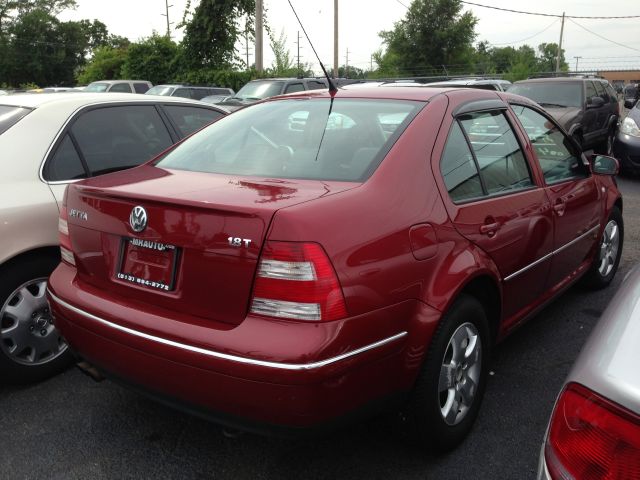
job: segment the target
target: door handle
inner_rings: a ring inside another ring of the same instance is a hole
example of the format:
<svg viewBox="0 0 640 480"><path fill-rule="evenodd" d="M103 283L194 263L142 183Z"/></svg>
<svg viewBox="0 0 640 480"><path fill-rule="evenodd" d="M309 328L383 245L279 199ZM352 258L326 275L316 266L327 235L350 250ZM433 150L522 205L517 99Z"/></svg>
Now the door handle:
<svg viewBox="0 0 640 480"><path fill-rule="evenodd" d="M499 228L499 224L496 222L492 222L494 223L487 223L480 226L480 233L492 237L494 236Z"/></svg>
<svg viewBox="0 0 640 480"><path fill-rule="evenodd" d="M564 214L566 205L565 204L562 200L559 200L558 202L554 204L553 209L557 214L558 216L562 216Z"/></svg>

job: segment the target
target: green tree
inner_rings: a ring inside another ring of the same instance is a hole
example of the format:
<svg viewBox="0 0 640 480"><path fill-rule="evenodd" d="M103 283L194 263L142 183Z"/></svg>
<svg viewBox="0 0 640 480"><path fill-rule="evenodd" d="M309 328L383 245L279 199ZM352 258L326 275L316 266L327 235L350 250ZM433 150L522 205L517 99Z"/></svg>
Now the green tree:
<svg viewBox="0 0 640 480"><path fill-rule="evenodd" d="M242 62L236 50L236 44L247 30L253 30L253 16L255 12L255 0L201 0L193 13L192 17L187 21L188 12L190 8L190 2L188 2L183 23L185 30L183 42L184 54L183 60L189 68L206 67L220 69L229 68ZM241 21L244 17L245 21Z"/></svg>
<svg viewBox="0 0 640 480"><path fill-rule="evenodd" d="M273 35L269 35L271 48L275 57L272 66L271 70L274 76L283 76L293 69L293 61L289 50L286 45L287 39L283 28L278 39Z"/></svg>
<svg viewBox="0 0 640 480"><path fill-rule="evenodd" d="M543 43L538 46L538 71L543 72L555 72L556 68L556 61L558 50L558 44L554 43ZM564 72L569 71L569 66L565 60L565 55L564 57L565 50L562 48L560 56L560 70Z"/></svg>
<svg viewBox="0 0 640 480"><path fill-rule="evenodd" d="M123 66L127 58L127 48L116 48L109 46L103 46L96 49L91 60L80 72L77 78L79 83L83 84L87 84L98 80L115 79L123 78L121 72Z"/></svg>
<svg viewBox="0 0 640 480"><path fill-rule="evenodd" d="M121 73L124 77L132 79L142 79L151 81L153 84L166 83L172 81L176 74L175 67L176 58L178 53L178 45L166 36L158 34L154 32L152 36L139 42L131 44L128 48L126 58L122 67Z"/></svg>
<svg viewBox="0 0 640 480"><path fill-rule="evenodd" d="M453 65L458 69L470 68L474 52L472 43L476 36L475 29L477 18L470 12L461 13L463 5L460 0L414 0L410 6L404 19L395 23L393 30L380 32L380 36L386 46L386 52L381 59L383 67L389 70L397 70L405 75L427 75L442 70L444 65Z"/></svg>

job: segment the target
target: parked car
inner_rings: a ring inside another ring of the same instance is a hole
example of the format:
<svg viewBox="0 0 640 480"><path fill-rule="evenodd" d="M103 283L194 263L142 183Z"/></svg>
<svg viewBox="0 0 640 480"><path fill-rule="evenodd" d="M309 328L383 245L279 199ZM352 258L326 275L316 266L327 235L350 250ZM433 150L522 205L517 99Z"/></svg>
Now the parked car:
<svg viewBox="0 0 640 480"><path fill-rule="evenodd" d="M640 268L636 267L629 274L612 300L588 340L570 372L555 405L541 451L538 476L540 480L547 479L590 478L633 479L640 478L640 377L637 370L638 348L640 341Z"/></svg>
<svg viewBox="0 0 640 480"><path fill-rule="evenodd" d="M64 341L54 327L44 293L47 278L59 261L57 228L58 214L66 185L82 179L132 167L148 160L199 128L226 114L224 109L189 100L147 96L141 97L122 94L97 94L57 93L49 95L10 95L0 99L0 145L2 174L0 181L0 381L25 382L40 380L58 371L69 362L71 355Z"/></svg>
<svg viewBox="0 0 640 480"><path fill-rule="evenodd" d="M594 149L602 153L611 154L613 141L619 117L619 105L616 93L606 80L597 78L556 77L523 80L514 83L507 91L527 97L535 101L546 109L585 150Z"/></svg>
<svg viewBox="0 0 640 480"><path fill-rule="evenodd" d="M209 95L199 100L205 103L215 104L219 104L224 101L231 97L228 95Z"/></svg>
<svg viewBox="0 0 640 480"><path fill-rule="evenodd" d="M145 94L168 96L174 96L186 98L190 98L196 100L200 100L211 95L222 95L225 97L233 96L235 92L231 88L185 85L177 84L175 85L157 85L148 90Z"/></svg>
<svg viewBox="0 0 640 480"><path fill-rule="evenodd" d="M285 431L326 427L400 401L410 427L426 445L443 450L455 447L471 429L484 392L493 345L580 278L594 288L606 287L615 275L622 247L622 200L614 179L617 160L595 155L590 162L544 110L524 97L476 89L376 88L308 92L271 99L238 111L205 128L151 162L125 172L69 185L60 215L60 241L63 260L49 279L48 295L56 322L72 349L93 369L162 400L201 413L231 427Z"/></svg>
<svg viewBox="0 0 640 480"><path fill-rule="evenodd" d="M474 78L462 78L460 79L455 79L430 83L426 85L433 87L464 87L484 89L489 90L505 91L513 84L506 80L496 79Z"/></svg>
<svg viewBox="0 0 640 480"><path fill-rule="evenodd" d="M616 136L613 147L613 154L619 161L623 172L630 174L636 174L640 173L640 103L636 103L631 100L625 100L625 107L629 109L627 114L621 123Z"/></svg>
<svg viewBox="0 0 640 480"><path fill-rule="evenodd" d="M278 95L308 90L323 89L328 89L328 84L325 78L275 78L273 79L263 79L253 80L244 85L235 95L219 103L219 104L231 110L236 110L264 99Z"/></svg>
<svg viewBox="0 0 640 480"><path fill-rule="evenodd" d="M100 93L104 93L108 92L113 93L134 93L143 94L147 92L152 86L151 82L140 80L104 80L91 83L83 89L84 92Z"/></svg>
<svg viewBox="0 0 640 480"><path fill-rule="evenodd" d="M625 108L632 108L638 100L639 95L638 94L638 84L629 84L625 86L623 93L623 97Z"/></svg>

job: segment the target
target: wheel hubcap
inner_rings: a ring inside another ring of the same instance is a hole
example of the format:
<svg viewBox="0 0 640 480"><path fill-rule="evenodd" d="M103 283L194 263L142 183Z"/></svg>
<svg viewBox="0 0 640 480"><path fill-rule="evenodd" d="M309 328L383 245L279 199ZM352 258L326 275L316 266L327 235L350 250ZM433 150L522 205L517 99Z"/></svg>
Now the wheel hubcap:
<svg viewBox="0 0 640 480"><path fill-rule="evenodd" d="M610 220L605 227L602 238L599 251L599 260L598 271L602 277L606 277L614 268L618 253L619 247L619 228L616 221Z"/></svg>
<svg viewBox="0 0 640 480"><path fill-rule="evenodd" d="M449 425L456 425L465 417L475 398L481 374L482 350L481 340L476 327L471 323L467 322L456 329L449 341L443 360L440 373L438 392L440 411L445 422Z"/></svg>
<svg viewBox="0 0 640 480"><path fill-rule="evenodd" d="M19 287L10 295L0 311L0 347L7 356L17 363L25 365L40 365L51 361L63 353L68 347L54 326L52 316L46 298L46 278L39 278L26 283Z"/></svg>

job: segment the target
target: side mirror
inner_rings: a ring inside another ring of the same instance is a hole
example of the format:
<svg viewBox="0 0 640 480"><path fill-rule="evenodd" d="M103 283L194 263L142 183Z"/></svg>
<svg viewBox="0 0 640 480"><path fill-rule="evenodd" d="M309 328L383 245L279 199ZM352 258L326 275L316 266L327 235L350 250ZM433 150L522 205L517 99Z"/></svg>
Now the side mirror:
<svg viewBox="0 0 640 480"><path fill-rule="evenodd" d="M594 173L604 175L617 175L619 172L619 164L618 160L612 157L602 155L594 154L591 158L592 170Z"/></svg>
<svg viewBox="0 0 640 480"><path fill-rule="evenodd" d="M630 99L625 99L624 103L624 107L628 109L632 109L634 107L635 101Z"/></svg>
<svg viewBox="0 0 640 480"><path fill-rule="evenodd" d="M591 97L590 101L587 102L587 108L598 108L603 106L605 102L604 103L604 99L598 96L593 96L595 97Z"/></svg>

